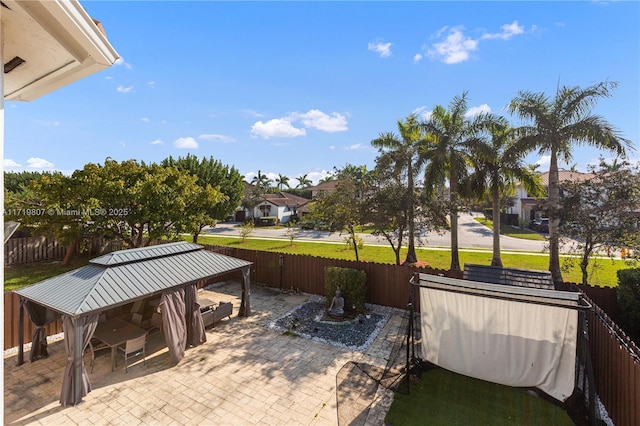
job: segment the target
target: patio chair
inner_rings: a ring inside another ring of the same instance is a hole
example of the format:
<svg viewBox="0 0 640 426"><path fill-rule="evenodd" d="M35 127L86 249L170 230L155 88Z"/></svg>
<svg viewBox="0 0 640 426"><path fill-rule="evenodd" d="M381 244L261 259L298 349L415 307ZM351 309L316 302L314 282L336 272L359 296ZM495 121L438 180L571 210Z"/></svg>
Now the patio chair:
<svg viewBox="0 0 640 426"><path fill-rule="evenodd" d="M141 325L142 321L142 314L138 313L133 313L131 319L132 323L137 325Z"/></svg>
<svg viewBox="0 0 640 426"><path fill-rule="evenodd" d="M105 355L110 352L109 347L96 339L91 339L84 353L89 353L91 358L90 363L90 373L93 373L94 366L96 355L99 354ZM91 342L96 342L94 343Z"/></svg>
<svg viewBox="0 0 640 426"><path fill-rule="evenodd" d="M143 359L143 364L147 365L146 364L145 352L146 340L146 334L137 338L126 341L125 346L123 347L118 347L118 351L124 356L125 362L125 372L128 373L128 359L136 357L142 355Z"/></svg>

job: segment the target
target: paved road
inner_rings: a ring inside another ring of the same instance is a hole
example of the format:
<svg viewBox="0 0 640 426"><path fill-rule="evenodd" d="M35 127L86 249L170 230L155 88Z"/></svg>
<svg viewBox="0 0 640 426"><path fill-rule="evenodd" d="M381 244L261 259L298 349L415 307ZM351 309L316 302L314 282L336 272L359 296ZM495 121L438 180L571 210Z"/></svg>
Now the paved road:
<svg viewBox="0 0 640 426"><path fill-rule="evenodd" d="M464 249L492 249L492 231L473 219L471 214L461 214L459 221L459 248ZM520 239L505 236L501 236L501 251L523 251L540 252L544 250L545 242ZM307 241L343 242L345 236L335 232L331 234L327 231L309 230L300 230L296 240ZM428 247L441 247L446 248L450 247L450 232L439 234L434 232L426 235L417 244ZM237 223L220 223L214 228L205 229L201 235L240 236L240 230ZM287 239L286 229L270 229L257 227L252 235L253 237L262 238ZM386 240L367 234L360 234L365 244L378 244L387 245Z"/></svg>

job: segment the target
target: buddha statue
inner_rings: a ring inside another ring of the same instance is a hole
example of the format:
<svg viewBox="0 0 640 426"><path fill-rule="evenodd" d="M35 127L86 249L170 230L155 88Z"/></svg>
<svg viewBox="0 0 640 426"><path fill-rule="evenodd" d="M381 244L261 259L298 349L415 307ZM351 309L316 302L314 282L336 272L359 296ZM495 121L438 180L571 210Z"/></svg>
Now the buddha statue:
<svg viewBox="0 0 640 426"><path fill-rule="evenodd" d="M341 294L339 287L335 292L335 296L333 298L330 306L328 310L329 315L340 317L344 316L344 299Z"/></svg>

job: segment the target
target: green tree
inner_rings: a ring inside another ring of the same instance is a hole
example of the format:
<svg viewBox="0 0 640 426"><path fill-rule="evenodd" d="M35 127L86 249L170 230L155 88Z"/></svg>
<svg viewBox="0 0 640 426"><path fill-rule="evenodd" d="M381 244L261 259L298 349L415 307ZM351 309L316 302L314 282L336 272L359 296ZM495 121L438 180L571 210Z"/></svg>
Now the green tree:
<svg viewBox="0 0 640 426"><path fill-rule="evenodd" d="M621 136L619 132L603 117L591 113L599 99L610 97L617 84L613 82L602 82L585 88L563 86L557 90L555 97L551 98L543 93L534 93L522 90L508 105L509 112L530 123L517 128L518 145L522 151L528 152L537 150L539 155L550 154L549 183L548 187L550 264L549 269L555 282L563 282L559 258L559 244L560 206L558 161L571 162L573 144L588 145L612 151L625 157L627 148L632 149L631 142Z"/></svg>
<svg viewBox="0 0 640 426"><path fill-rule="evenodd" d="M275 182L279 190L283 190L284 185L285 187L290 188L289 182L290 178L286 176L281 174L278 174L278 176L275 180Z"/></svg>
<svg viewBox="0 0 640 426"><path fill-rule="evenodd" d="M263 175L259 169L257 175L253 177L251 183L261 189L265 192L269 189L273 181L272 179L268 178L268 176L264 174Z"/></svg>
<svg viewBox="0 0 640 426"><path fill-rule="evenodd" d="M296 178L297 181L298 179L298 185L297 183L296 188L301 188L303 189L308 187L311 186L312 182L308 177L308 174L304 174Z"/></svg>
<svg viewBox="0 0 640 426"><path fill-rule="evenodd" d="M346 165L342 170L336 170L337 186L335 191L322 193L311 205L309 216L310 220L317 220L329 225L331 230L347 231L347 242L354 250L356 261L359 260L359 250L361 242L355 231L355 227L363 223L363 198L369 178L369 173L365 166Z"/></svg>
<svg viewBox="0 0 640 426"><path fill-rule="evenodd" d="M490 122L488 129L488 139L479 139L470 145L470 160L473 170L472 174L468 178L467 186L470 193L479 198L487 194L491 198L493 230L493 250L491 266L502 266L500 243L501 207L501 199L519 183L526 189L528 194L535 196L543 193L543 188L538 175L533 169L524 164L524 154L514 145L513 132L503 117L492 116L487 118Z"/></svg>
<svg viewBox="0 0 640 426"><path fill-rule="evenodd" d="M31 181L40 179L41 176L47 174L52 174L48 172L37 172L23 171L21 172L4 172L4 186L5 192L19 193L21 191L26 188L28 188Z"/></svg>
<svg viewBox="0 0 640 426"><path fill-rule="evenodd" d="M449 109L439 105L435 107L429 119L421 123L421 128L433 142L433 146L421 154L428 163L425 168L425 187L429 192L433 192L448 181L449 187L449 201L451 241L451 270L460 271L458 232L458 214L463 208L459 195L461 182L466 179L468 172L470 146L478 142L480 137L479 133L486 129L490 122L488 114L480 114L471 119L466 117L467 109L467 91L460 96L455 96L449 105Z"/></svg>
<svg viewBox="0 0 640 426"><path fill-rule="evenodd" d="M186 171L197 177L197 184L206 192L219 191L223 197L215 197L212 193L199 200L203 205L197 206L194 199L193 209L194 221L190 222L188 226L193 237L193 241L197 243L198 236L205 226L213 226L218 221L222 221L231 215L241 204L244 193L243 177L236 168L225 165L212 157L199 159L189 153L185 158L180 157L176 160L170 157L162 161L161 165L165 167L175 167L179 170ZM220 200L215 203L208 202L215 198Z"/></svg>
<svg viewBox="0 0 640 426"><path fill-rule="evenodd" d="M629 246L628 234L638 233L639 219L637 215L638 206L640 206L640 175L638 166L634 167L624 160L615 171L610 171L606 164L594 171L594 178L581 182L566 182L560 185L565 195L562 200L560 235L572 239L570 250L579 254L583 285L588 283L588 266L593 255L597 253L608 253L611 257L622 249L640 249L636 246Z"/></svg>
<svg viewBox="0 0 640 426"><path fill-rule="evenodd" d="M406 186L399 195L407 204L408 247L405 263L414 263L418 261L415 249L415 225L414 214L416 203L416 192L414 183L417 175L423 167L425 159L421 154L429 146L430 142L420 128L416 114L410 114L404 121L398 120L397 124L399 135L390 132L382 134L377 138L371 141L372 146L378 148L381 155L385 155L391 159L391 165L396 171L396 176L404 175L406 179Z"/></svg>

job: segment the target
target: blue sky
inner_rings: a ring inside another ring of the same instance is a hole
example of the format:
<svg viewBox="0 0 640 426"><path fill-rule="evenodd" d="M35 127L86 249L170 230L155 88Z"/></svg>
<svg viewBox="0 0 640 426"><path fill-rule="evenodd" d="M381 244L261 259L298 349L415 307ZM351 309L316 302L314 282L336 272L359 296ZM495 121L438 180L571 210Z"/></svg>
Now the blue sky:
<svg viewBox="0 0 640 426"><path fill-rule="evenodd" d="M119 161L133 158L150 162L191 154L210 157L235 167L250 180L259 170L274 178L280 173L292 179L305 173L315 182L335 168L348 164L373 166L377 152L369 143L382 132L396 131L396 122L414 111L427 114L437 104L446 106L453 97L467 91L470 111L489 111L506 116L514 126L520 123L503 108L521 89L553 95L558 84L584 87L607 79L620 83L612 98L601 100L594 111L605 117L640 149L640 2L220 2L82 1L87 12L102 23L121 59L112 67L28 103L10 101L5 103L5 170L60 170L68 174L90 162L102 164L107 156ZM597 150L575 146L572 164L583 171L601 155ZM548 160L531 154L526 160L542 164L539 170L548 170ZM640 159L638 150L630 157Z"/></svg>

